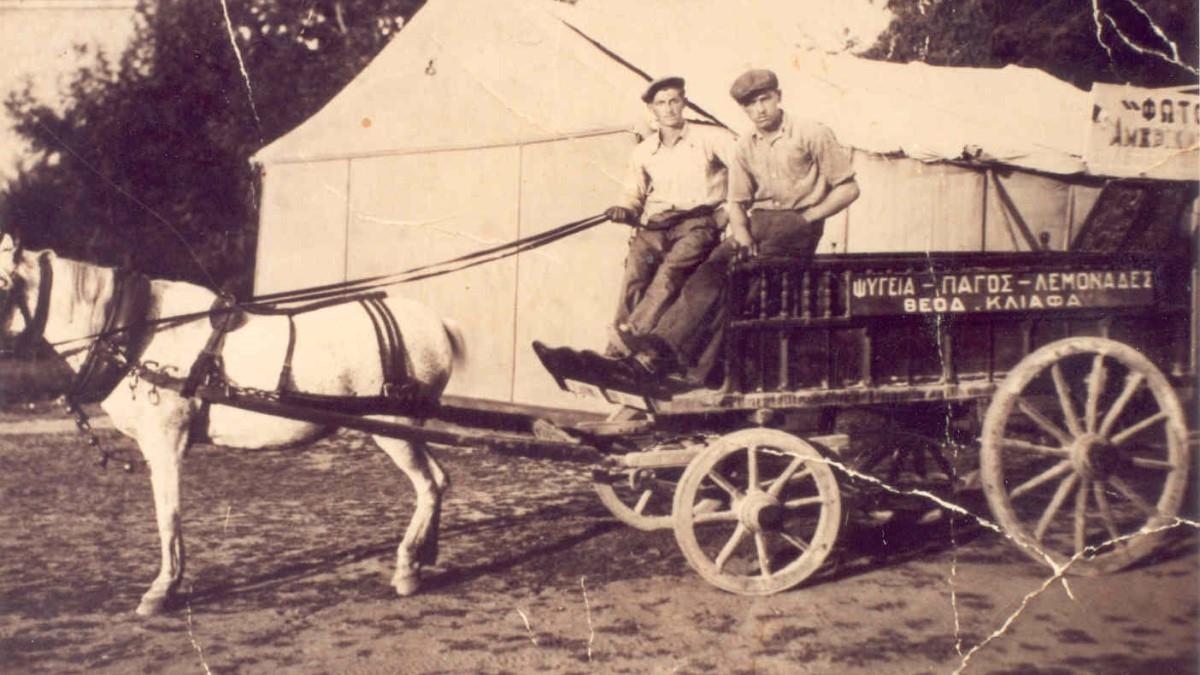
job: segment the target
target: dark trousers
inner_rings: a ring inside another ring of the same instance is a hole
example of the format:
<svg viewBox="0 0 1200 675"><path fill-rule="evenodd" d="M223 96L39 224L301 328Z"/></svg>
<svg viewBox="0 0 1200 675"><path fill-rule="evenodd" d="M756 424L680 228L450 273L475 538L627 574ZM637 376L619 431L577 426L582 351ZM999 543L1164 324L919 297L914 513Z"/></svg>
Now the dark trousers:
<svg viewBox="0 0 1200 675"><path fill-rule="evenodd" d="M718 242L719 232L712 214L684 219L662 230L638 229L630 240L629 249L625 263L623 284L615 319L617 325L625 324L633 334L647 334L678 294L688 277L696 267L703 263Z"/></svg>
<svg viewBox="0 0 1200 675"><path fill-rule="evenodd" d="M674 355L688 371L689 377L700 382L708 378L719 356L727 314L726 281L728 268L738 252L735 243L729 236L716 247L706 261L698 267L685 284L676 301L662 316L651 332L674 350ZM787 257L806 259L812 256L823 233L823 221L809 223L795 211L754 210L750 215L750 231L759 248L759 255L766 257Z"/></svg>

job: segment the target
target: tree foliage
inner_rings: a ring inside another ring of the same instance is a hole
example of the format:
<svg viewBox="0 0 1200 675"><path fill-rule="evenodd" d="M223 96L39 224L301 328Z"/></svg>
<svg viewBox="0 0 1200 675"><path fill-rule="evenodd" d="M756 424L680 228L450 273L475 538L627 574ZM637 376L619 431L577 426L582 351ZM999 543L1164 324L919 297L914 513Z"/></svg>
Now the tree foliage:
<svg viewBox="0 0 1200 675"><path fill-rule="evenodd" d="M1040 68L1086 89L1095 81L1161 86L1196 82L1198 16L1196 0L889 0L887 7L897 15L891 26L865 56L892 61L922 61L937 65L998 67L1009 64Z"/></svg>
<svg viewBox="0 0 1200 675"><path fill-rule="evenodd" d="M214 285L231 284L244 288L251 268L257 217L256 175L248 160L253 153L318 110L380 50L424 0L140 0L136 31L126 50L115 60L102 53L72 76L63 106L36 97L31 83L4 102L19 131L37 153L0 194L0 218L20 228L30 246L52 246L64 254L110 264L130 264L142 271Z"/></svg>

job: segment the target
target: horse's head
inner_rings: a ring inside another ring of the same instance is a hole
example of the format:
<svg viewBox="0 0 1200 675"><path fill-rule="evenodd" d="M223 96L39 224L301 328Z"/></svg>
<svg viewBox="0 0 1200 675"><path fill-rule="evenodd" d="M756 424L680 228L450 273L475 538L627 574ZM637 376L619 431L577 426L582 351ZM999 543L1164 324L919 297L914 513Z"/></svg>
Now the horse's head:
<svg viewBox="0 0 1200 675"><path fill-rule="evenodd" d="M31 328L37 323L28 295L31 287L36 289L40 281L37 274L38 263L26 261L19 237L9 232L0 232L0 354L7 354L24 349L33 337ZM29 274L31 267L34 272Z"/></svg>
<svg viewBox="0 0 1200 675"><path fill-rule="evenodd" d="M16 269L19 257L20 245L19 239L11 233L3 231L0 235L0 292L7 293L13 290L16 278Z"/></svg>

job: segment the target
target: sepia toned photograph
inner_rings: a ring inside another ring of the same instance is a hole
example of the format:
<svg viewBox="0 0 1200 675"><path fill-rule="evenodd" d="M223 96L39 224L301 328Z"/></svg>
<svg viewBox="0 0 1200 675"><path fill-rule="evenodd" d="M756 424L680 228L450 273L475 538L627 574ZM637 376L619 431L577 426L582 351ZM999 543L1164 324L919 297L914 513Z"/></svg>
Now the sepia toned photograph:
<svg viewBox="0 0 1200 675"><path fill-rule="evenodd" d="M0 671L7 673L1200 673L1200 405L1200 5L1191 0L0 0Z"/></svg>

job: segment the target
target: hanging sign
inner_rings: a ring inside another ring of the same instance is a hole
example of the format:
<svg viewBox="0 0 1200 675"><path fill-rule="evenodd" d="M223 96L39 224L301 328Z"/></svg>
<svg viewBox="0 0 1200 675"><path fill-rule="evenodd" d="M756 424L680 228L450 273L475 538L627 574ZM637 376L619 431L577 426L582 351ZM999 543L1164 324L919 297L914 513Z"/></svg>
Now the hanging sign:
<svg viewBox="0 0 1200 675"><path fill-rule="evenodd" d="M1120 177L1137 177L1179 180L1200 180L1200 90L1195 86L1151 89L1130 86L1095 83L1092 89L1092 111L1084 159L1090 174Z"/></svg>

